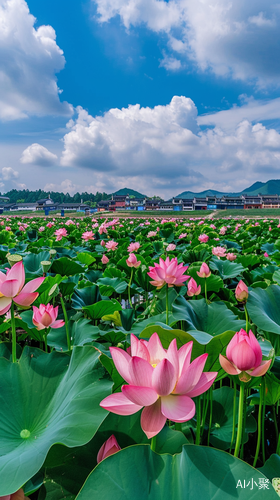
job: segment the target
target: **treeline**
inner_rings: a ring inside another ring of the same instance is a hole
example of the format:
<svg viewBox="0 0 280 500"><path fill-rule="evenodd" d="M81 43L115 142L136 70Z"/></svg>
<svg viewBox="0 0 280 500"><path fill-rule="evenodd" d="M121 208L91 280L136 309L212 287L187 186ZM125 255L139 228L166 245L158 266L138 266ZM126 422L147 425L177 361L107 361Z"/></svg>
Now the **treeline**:
<svg viewBox="0 0 280 500"><path fill-rule="evenodd" d="M85 192L81 193L77 193L72 196L68 193L65 194L60 192L46 192L40 189L35 191L31 191L27 189L21 190L12 189L12 190L2 194L0 193L2 196L6 196L10 198L9 203L32 203L37 201L43 198L48 198L49 194L54 203L66 203L71 202L78 203L82 200L89 203L96 203L102 200L109 199L111 195L104 193L97 192L94 196L94 194Z"/></svg>

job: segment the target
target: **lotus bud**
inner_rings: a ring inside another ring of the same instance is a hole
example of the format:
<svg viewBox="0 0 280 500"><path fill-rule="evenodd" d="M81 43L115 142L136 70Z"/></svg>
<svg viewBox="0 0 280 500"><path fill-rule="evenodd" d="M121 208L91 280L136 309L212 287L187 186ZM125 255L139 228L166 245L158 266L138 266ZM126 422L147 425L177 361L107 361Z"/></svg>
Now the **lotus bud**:
<svg viewBox="0 0 280 500"><path fill-rule="evenodd" d="M241 280L240 280L236 288L235 293L236 299L240 302L246 302L248 298L248 288L245 283Z"/></svg>

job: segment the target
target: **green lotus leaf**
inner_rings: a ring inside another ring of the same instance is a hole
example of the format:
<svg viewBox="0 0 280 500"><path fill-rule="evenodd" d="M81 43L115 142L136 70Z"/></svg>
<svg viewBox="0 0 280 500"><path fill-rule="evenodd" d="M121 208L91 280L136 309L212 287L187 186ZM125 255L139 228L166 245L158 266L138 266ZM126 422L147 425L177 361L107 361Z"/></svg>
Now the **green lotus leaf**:
<svg viewBox="0 0 280 500"><path fill-rule="evenodd" d="M61 275L62 276L70 276L81 273L84 271L84 267L83 267L79 264L76 262L71 260L67 257L62 257L60 258L55 260L52 265L51 270L52 273L56 273Z"/></svg>
<svg viewBox="0 0 280 500"><path fill-rule="evenodd" d="M174 500L182 499L195 500L200 498L220 500L231 500L235 498L239 500L276 500L277 496L271 484L265 492L258 487L260 478L266 478L259 471L231 455L216 449L192 445L185 445L181 453L176 455L159 455L151 451L150 445L137 445L126 448L107 458L98 465L89 476L75 500L87 500L91 498L98 498L98 500L108 500L113 495L115 500L133 499L138 500L148 499L159 500L165 499ZM250 486L253 481L253 488L250 492ZM249 486L244 488L244 484Z"/></svg>
<svg viewBox="0 0 280 500"><path fill-rule="evenodd" d="M280 310L279 306L280 302L280 287L277 285L272 285L264 289L259 288L249 291L249 295L247 303L247 308L249 315L253 322L261 329L267 332L271 332L276 334L280 334Z"/></svg>
<svg viewBox="0 0 280 500"><path fill-rule="evenodd" d="M206 303L205 299L195 300L187 300L183 297L178 297L173 306L173 314L176 320L184 320L186 324L185 328L192 336L196 331L201 332L205 332L212 336L220 334L228 330L233 330L236 332L245 327L245 322L237 318L230 309L229 310L223 302L215 302L208 304Z"/></svg>
<svg viewBox="0 0 280 500"><path fill-rule="evenodd" d="M72 296L72 307L75 309L80 310L84 307L91 305L101 300L101 296L97 285L93 285L93 286L86 287L82 289L76 289Z"/></svg>
<svg viewBox="0 0 280 500"><path fill-rule="evenodd" d="M25 483L36 474L41 467L48 452L52 445L59 442L69 447L80 446L88 442L94 435L107 413L99 405L100 401L110 393L112 383L102 378L104 372L98 358L100 354L91 346L75 347L71 358L67 355L55 352L47 354L36 348L25 347L19 362L13 363L4 358L0 358L0 497L16 491Z"/></svg>
<svg viewBox="0 0 280 500"><path fill-rule="evenodd" d="M217 258L212 258L209 265L212 270L218 271L218 272L222 279L234 278L242 274L245 269L244 268L241 264L234 263L227 260L220 260Z"/></svg>

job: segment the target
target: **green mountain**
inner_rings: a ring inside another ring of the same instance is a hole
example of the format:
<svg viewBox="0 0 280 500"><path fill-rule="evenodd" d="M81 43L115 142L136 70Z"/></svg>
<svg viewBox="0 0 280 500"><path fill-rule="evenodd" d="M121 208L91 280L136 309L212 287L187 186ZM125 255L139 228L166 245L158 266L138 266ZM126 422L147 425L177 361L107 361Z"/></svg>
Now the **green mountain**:
<svg viewBox="0 0 280 500"><path fill-rule="evenodd" d="M136 198L145 198L146 196L132 189L126 188L123 188L111 194L117 195L121 195L122 196L126 195L133 196Z"/></svg>
<svg viewBox="0 0 280 500"><path fill-rule="evenodd" d="M280 180L270 180L265 183L260 181L256 182L249 187L238 193L229 193L221 192L214 190L207 190L197 193L189 191L185 191L175 197L177 198L190 199L194 197L199 198L204 198L207 196L221 196L225 195L236 196L240 196L241 194L256 195L260 194L267 195L277 194L280 195Z"/></svg>

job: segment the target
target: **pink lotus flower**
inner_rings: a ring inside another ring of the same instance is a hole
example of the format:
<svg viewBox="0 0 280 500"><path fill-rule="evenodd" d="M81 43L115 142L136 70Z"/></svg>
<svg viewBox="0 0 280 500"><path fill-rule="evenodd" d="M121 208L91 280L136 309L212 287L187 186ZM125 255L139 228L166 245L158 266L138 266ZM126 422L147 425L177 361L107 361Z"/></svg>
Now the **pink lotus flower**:
<svg viewBox="0 0 280 500"><path fill-rule="evenodd" d="M269 258L269 255L266 251L264 254L264 257Z"/></svg>
<svg viewBox="0 0 280 500"><path fill-rule="evenodd" d="M104 247L105 245L105 241L103 240L101 240L100 245Z"/></svg>
<svg viewBox="0 0 280 500"><path fill-rule="evenodd" d="M46 229L44 228L46 227L43 226L39 227L38 231L41 232L42 232Z"/></svg>
<svg viewBox="0 0 280 500"><path fill-rule="evenodd" d="M157 232L155 231L149 231L147 235L148 239L149 238L157 236Z"/></svg>
<svg viewBox="0 0 280 500"><path fill-rule="evenodd" d="M107 264L109 261L108 257L104 254L103 255L101 259L102 264Z"/></svg>
<svg viewBox="0 0 280 500"><path fill-rule="evenodd" d="M132 253L131 252L127 260L126 258L126 265L127 263L128 267L132 267L137 268L141 265L141 261L137 261L137 257Z"/></svg>
<svg viewBox="0 0 280 500"><path fill-rule="evenodd" d="M59 241L63 238L61 237L66 237L67 235L67 230L65 228L61 228L61 229L56 230L54 234L55 234L56 238L56 241Z"/></svg>
<svg viewBox="0 0 280 500"><path fill-rule="evenodd" d="M199 295L201 292L201 288L200 284L199 287L196 282L193 278L190 278L189 282L188 283L188 288L187 295L191 297L195 295Z"/></svg>
<svg viewBox="0 0 280 500"><path fill-rule="evenodd" d="M209 236L205 234L203 234L199 236L198 239L201 243L205 243L209 240Z"/></svg>
<svg viewBox="0 0 280 500"><path fill-rule="evenodd" d="M87 231L82 234L82 240L83 238L86 242L90 240L94 240L94 235L92 231Z"/></svg>
<svg viewBox="0 0 280 500"><path fill-rule="evenodd" d="M144 407L141 417L141 427L149 439L158 434L164 426L167 419L177 422L184 422L193 418L195 411L195 404L191 398L199 395L208 390L217 376L217 372L203 372L208 354L203 354L190 363L193 342L186 343L177 351L176 338L171 342L167 351L163 348L157 333L154 333L148 341L140 340L131 333L131 355L118 347L111 347L110 351L117 370L128 384L122 386L122 392L109 395L99 404L105 409L119 415L132 415Z"/></svg>
<svg viewBox="0 0 280 500"><path fill-rule="evenodd" d="M212 254L220 258L221 257L225 257L226 255L226 248L218 246L219 247L213 247L212 250Z"/></svg>
<svg viewBox="0 0 280 500"><path fill-rule="evenodd" d="M0 315L5 314L10 308L13 300L17 305L24 306L30 306L35 301L39 294L34 292L37 290L44 280L44 278L37 278L30 281L24 286L25 280L25 272L22 260L13 265L12 269L7 269L6 275L0 271Z"/></svg>
<svg viewBox="0 0 280 500"><path fill-rule="evenodd" d="M133 242L131 243L130 243L127 250L131 253L132 252L136 252L140 247L140 243L138 242Z"/></svg>
<svg viewBox="0 0 280 500"><path fill-rule="evenodd" d="M176 249L176 245L171 243L166 247L166 251L174 251Z"/></svg>
<svg viewBox="0 0 280 500"><path fill-rule="evenodd" d="M147 274L153 279L150 283L160 289L165 283L168 284L168 287L179 286L183 286L184 282L190 277L182 274L188 269L188 266L184 266L183 263L178 264L177 258L173 258L170 260L168 256L165 261L161 257L159 260L159 264L155 263L155 267L149 266L149 271Z"/></svg>
<svg viewBox="0 0 280 500"><path fill-rule="evenodd" d="M115 251L117 248L118 244L119 243L112 240L111 240L109 241L105 244L105 247L109 250Z"/></svg>
<svg viewBox="0 0 280 500"><path fill-rule="evenodd" d="M49 228L50 228L55 224L51 222L49 222L49 224L48 222L46 226Z"/></svg>
<svg viewBox="0 0 280 500"><path fill-rule="evenodd" d="M271 360L266 361L262 361L262 353L261 348L256 338L250 329L249 335L242 329L236 333L228 345L226 351L226 357L220 354L219 357L220 363L222 367L228 374L237 375L241 381L246 382L250 381L252 376L257 377L264 375L270 367Z"/></svg>
<svg viewBox="0 0 280 500"><path fill-rule="evenodd" d="M27 497L24 496L24 492L22 488L21 489L14 493L9 495L2 496L1 495L0 500L25 500Z"/></svg>
<svg viewBox="0 0 280 500"><path fill-rule="evenodd" d="M226 231L227 231L227 227L225 226L223 226L220 230L219 234L221 235L225 235Z"/></svg>
<svg viewBox="0 0 280 500"><path fill-rule="evenodd" d="M233 253L228 253L226 256L227 260L232 261L233 261L238 257Z"/></svg>
<svg viewBox="0 0 280 500"><path fill-rule="evenodd" d="M121 448L118 443L114 435L111 435L108 440L105 441L101 447L98 453L97 458L97 463L99 463L106 458L119 451Z"/></svg>
<svg viewBox="0 0 280 500"><path fill-rule="evenodd" d="M241 280L240 280L237 286L235 291L235 295L236 299L240 302L247 301L248 297L248 288L245 283Z"/></svg>
<svg viewBox="0 0 280 500"><path fill-rule="evenodd" d="M181 233L178 238L178 239L182 239L186 237L187 237L187 233Z"/></svg>
<svg viewBox="0 0 280 500"><path fill-rule="evenodd" d="M32 320L37 330L40 330L51 327L52 328L61 328L66 323L62 320L56 320L58 313L58 306L54 307L50 304L45 305L41 303L39 307L33 306L33 316Z"/></svg>
<svg viewBox="0 0 280 500"><path fill-rule="evenodd" d="M196 274L201 278L206 278L210 277L211 273L211 272L207 264L205 263L204 262L201 266L200 271Z"/></svg>

